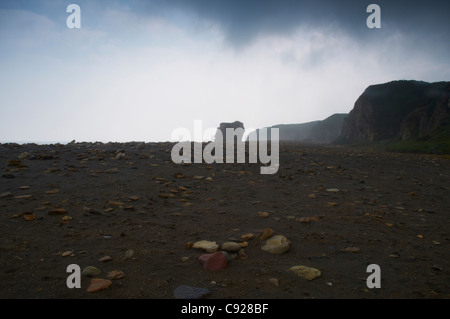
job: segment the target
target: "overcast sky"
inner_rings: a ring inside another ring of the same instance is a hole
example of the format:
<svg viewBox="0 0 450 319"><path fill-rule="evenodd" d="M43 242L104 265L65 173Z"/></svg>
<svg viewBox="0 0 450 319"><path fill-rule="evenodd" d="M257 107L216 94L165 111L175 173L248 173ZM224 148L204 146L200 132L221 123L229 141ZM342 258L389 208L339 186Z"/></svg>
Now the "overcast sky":
<svg viewBox="0 0 450 319"><path fill-rule="evenodd" d="M450 1L396 1L362 0L346 1L246 0L104 1L0 0L0 142L68 142L74 139L78 141L169 141L173 130L181 126L194 133L194 120L203 120L203 128L216 127L222 122L241 120L247 128L257 128L279 124L300 123L323 119L335 113L348 113L359 96L367 86L393 80L412 79L432 82L450 80ZM381 29L368 29L366 7L373 2L381 7ZM81 7L81 28L68 29L66 8L72 2Z"/></svg>

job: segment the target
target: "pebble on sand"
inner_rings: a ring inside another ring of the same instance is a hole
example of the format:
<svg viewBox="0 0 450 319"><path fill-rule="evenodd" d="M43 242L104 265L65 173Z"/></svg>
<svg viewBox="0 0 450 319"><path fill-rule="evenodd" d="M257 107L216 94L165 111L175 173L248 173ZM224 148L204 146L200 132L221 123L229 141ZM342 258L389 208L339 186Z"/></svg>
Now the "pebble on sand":
<svg viewBox="0 0 450 319"><path fill-rule="evenodd" d="M234 242L224 242L221 247L223 251L235 252L239 251L242 247L240 243Z"/></svg>
<svg viewBox="0 0 450 319"><path fill-rule="evenodd" d="M134 251L130 249L125 252L123 260L125 261L133 258L134 256Z"/></svg>
<svg viewBox="0 0 450 319"><path fill-rule="evenodd" d="M36 216L34 213L27 213L23 215L23 217L26 221L30 221L35 220Z"/></svg>
<svg viewBox="0 0 450 319"><path fill-rule="evenodd" d="M109 272L108 271L107 278L111 280L124 278L125 277L125 273L123 271L117 270L113 270Z"/></svg>
<svg viewBox="0 0 450 319"><path fill-rule="evenodd" d="M112 286L112 281L107 279L96 278L92 278L89 287L87 288L87 292L89 293L93 293L98 292L102 290L104 290Z"/></svg>
<svg viewBox="0 0 450 319"><path fill-rule="evenodd" d="M248 233L241 236L242 241L243 240L246 241L250 240L254 238L254 234L250 233Z"/></svg>
<svg viewBox="0 0 450 319"><path fill-rule="evenodd" d="M279 287L279 280L276 278L271 278L270 277L269 282L276 287Z"/></svg>
<svg viewBox="0 0 450 319"><path fill-rule="evenodd" d="M110 256L105 256L101 258L97 261L104 262L111 261L112 259L112 257Z"/></svg>
<svg viewBox="0 0 450 319"><path fill-rule="evenodd" d="M264 230L262 234L259 238L260 240L264 240L268 239L273 236L274 232L275 231L271 228L268 228L264 229Z"/></svg>
<svg viewBox="0 0 450 319"><path fill-rule="evenodd" d="M0 199L3 198L11 197L15 195L11 192L5 192L0 194Z"/></svg>
<svg viewBox="0 0 450 319"><path fill-rule="evenodd" d="M265 218L269 217L269 213L267 212L258 212L258 216L261 218Z"/></svg>
<svg viewBox="0 0 450 319"><path fill-rule="evenodd" d="M226 253L221 251L219 251L214 253L208 254L204 254L199 257L198 260L205 270L214 271L221 270L225 268L226 268L227 262Z"/></svg>
<svg viewBox="0 0 450 319"><path fill-rule="evenodd" d="M216 252L218 250L219 246L216 242L204 240L200 240L202 241L198 241L193 244L192 247L196 249L202 249L210 253Z"/></svg>
<svg viewBox="0 0 450 319"><path fill-rule="evenodd" d="M297 266L293 266L287 270L290 271L294 273L299 276L308 280L312 280L316 278L321 276L321 273L318 269L301 265Z"/></svg>
<svg viewBox="0 0 450 319"><path fill-rule="evenodd" d="M101 274L101 270L96 267L92 266L86 266L82 271L82 275L85 276L92 277L97 276Z"/></svg>
<svg viewBox="0 0 450 319"><path fill-rule="evenodd" d="M360 248L358 247L347 247L343 250L346 252L348 252L355 253L360 251Z"/></svg>
<svg viewBox="0 0 450 319"><path fill-rule="evenodd" d="M289 243L285 236L281 235L275 235L267 240L266 243L261 249L270 253L275 254L281 254L289 250Z"/></svg>
<svg viewBox="0 0 450 319"><path fill-rule="evenodd" d="M67 212L67 210L62 208L57 208L59 209L53 209L48 212L49 215L57 215L66 214Z"/></svg>

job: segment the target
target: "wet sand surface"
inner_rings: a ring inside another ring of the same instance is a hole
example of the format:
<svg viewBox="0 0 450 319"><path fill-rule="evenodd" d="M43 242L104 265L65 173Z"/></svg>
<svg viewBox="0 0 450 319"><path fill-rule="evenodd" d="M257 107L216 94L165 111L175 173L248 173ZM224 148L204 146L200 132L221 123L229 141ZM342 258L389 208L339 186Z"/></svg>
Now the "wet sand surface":
<svg viewBox="0 0 450 319"><path fill-rule="evenodd" d="M0 298L71 298L172 299L176 288L183 285L209 289L208 299L230 298L234 299L373 298L450 298L450 235L448 231L450 203L450 159L443 156L373 152L343 147L325 147L286 143L280 144L280 168L274 175L260 175L261 164L173 164L171 157L172 143L76 143L64 145L0 145L0 165L2 169L0 181ZM206 252L191 245L201 240L214 241L220 246L229 241L241 244L240 252L228 252L226 268L214 271L204 269L198 258ZM88 292L92 277L81 275L81 288L68 289L66 281L70 274L67 270L69 264L78 264L81 270L91 265L101 271L95 278L107 279L114 270L121 278L110 277L110 287L96 292ZM259 238L270 227L274 236L282 235L289 241L289 249L277 255L263 250L266 240ZM367 266L377 264L381 271L381 288L369 288ZM320 276L309 280L287 270L300 265L320 270Z"/></svg>

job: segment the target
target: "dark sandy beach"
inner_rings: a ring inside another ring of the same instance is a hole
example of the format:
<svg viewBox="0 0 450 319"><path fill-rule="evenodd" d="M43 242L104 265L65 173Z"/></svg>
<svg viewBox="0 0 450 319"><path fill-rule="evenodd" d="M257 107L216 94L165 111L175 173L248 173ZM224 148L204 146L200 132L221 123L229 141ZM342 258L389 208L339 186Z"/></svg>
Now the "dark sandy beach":
<svg viewBox="0 0 450 319"><path fill-rule="evenodd" d="M172 299L177 287L184 285L209 289L208 299L390 298L450 298L450 236L448 231L450 207L450 159L443 156L373 152L353 148L311 146L293 143L280 145L280 167L275 175L260 175L260 164L174 164L169 156L173 143L74 143L65 145L0 144L0 165L2 169L0 181L0 298L64 298ZM191 245L202 240L217 242L219 249L224 242L238 242L242 248L239 252L229 252L226 268L215 271L205 270L197 259L206 252ZM69 289L66 284L69 264L78 264L82 270L91 265L102 272L94 277L108 279L112 271L121 274L108 288L97 292L87 292L92 277L82 275L80 288ZM266 242L259 236L269 227L275 235L283 235L289 241L289 250L279 254L272 254L261 249ZM369 264L378 264L381 270L381 288L368 288L367 281ZM301 265L318 269L321 275L309 281L287 269Z"/></svg>

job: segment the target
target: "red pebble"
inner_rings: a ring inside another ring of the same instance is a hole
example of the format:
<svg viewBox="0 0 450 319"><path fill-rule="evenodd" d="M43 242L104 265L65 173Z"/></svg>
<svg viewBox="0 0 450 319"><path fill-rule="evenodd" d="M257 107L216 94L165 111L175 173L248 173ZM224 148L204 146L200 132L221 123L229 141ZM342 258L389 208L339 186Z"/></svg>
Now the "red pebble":
<svg viewBox="0 0 450 319"><path fill-rule="evenodd" d="M215 271L220 270L226 268L227 262L226 258L223 252L219 251L219 252L208 254L201 255L198 259L200 263L201 264L202 264L204 269L211 271Z"/></svg>

